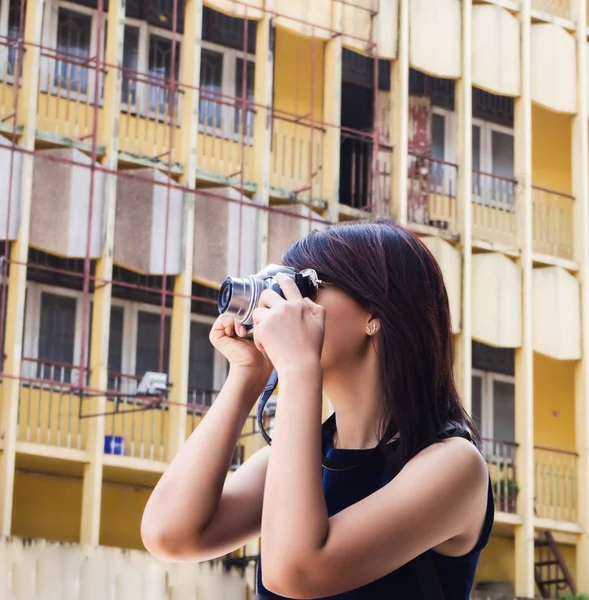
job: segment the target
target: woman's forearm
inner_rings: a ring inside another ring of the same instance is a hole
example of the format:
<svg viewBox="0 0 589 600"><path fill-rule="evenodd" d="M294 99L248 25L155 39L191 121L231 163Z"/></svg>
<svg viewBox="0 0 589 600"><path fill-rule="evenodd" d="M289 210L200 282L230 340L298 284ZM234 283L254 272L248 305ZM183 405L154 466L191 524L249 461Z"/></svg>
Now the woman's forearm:
<svg viewBox="0 0 589 600"><path fill-rule="evenodd" d="M279 372L280 384L271 455L267 471L262 522L262 561L266 572L270 578L281 578L290 561L295 566L299 557L306 557L323 546L328 532L328 516L322 488L321 431L322 373L318 362L300 368L295 367L287 373Z"/></svg>
<svg viewBox="0 0 589 600"><path fill-rule="evenodd" d="M158 553L158 547L165 546L165 553L183 554L190 545L198 546L199 539L213 519L219 503L232 456L251 408L265 384L242 370L232 371L217 398L201 422L175 457L156 486L145 508L142 523L142 538L148 550Z"/></svg>

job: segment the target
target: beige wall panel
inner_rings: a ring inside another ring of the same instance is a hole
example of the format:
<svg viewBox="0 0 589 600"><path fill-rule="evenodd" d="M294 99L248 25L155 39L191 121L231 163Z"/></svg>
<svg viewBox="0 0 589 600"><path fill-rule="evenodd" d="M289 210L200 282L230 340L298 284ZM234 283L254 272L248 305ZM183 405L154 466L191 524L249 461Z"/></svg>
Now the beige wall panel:
<svg viewBox="0 0 589 600"><path fill-rule="evenodd" d="M167 176L155 169L146 169L135 172L133 178L120 176L117 182L117 194L114 251L114 261L130 269L149 274L159 275L165 272L169 275L179 274L181 267L182 239L181 235L184 209L183 193L179 190L172 188L168 199ZM166 222L166 212L168 212L167 226L168 230L167 245L165 240Z"/></svg>
<svg viewBox="0 0 589 600"><path fill-rule="evenodd" d="M2 136L0 136L0 238L4 239L8 233L8 239L12 240L16 239L19 222L20 192L21 188L20 179L23 154L17 151L12 152L10 142ZM8 212L9 200L10 202L10 216ZM12 171L12 183L9 177Z"/></svg>
<svg viewBox="0 0 589 600"><path fill-rule="evenodd" d="M410 33L409 46L409 55L410 65L416 69L437 77L458 78L461 74L461 4L459 0L410 0L409 5Z"/></svg>
<svg viewBox="0 0 589 600"><path fill-rule="evenodd" d="M477 341L497 347L504 347L515 348L522 345L522 299L521 268L504 255L497 253L473 254L472 261L472 338Z"/></svg>
<svg viewBox="0 0 589 600"><path fill-rule="evenodd" d="M160 562L144 552L123 550L104 547L93 548L40 541L27 541L14 538L0 541L0 598L14 600L102 600L109 598L136 600L163 600L191 598L247 600L246 581L239 576L225 573L222 564L176 564Z"/></svg>
<svg viewBox="0 0 589 600"><path fill-rule="evenodd" d="M275 25L309 37L313 35L317 38L326 39L331 37L330 31L332 24L332 2L328 0L275 0L275 10L278 15L275 20ZM314 27L307 23L314 23Z"/></svg>
<svg viewBox="0 0 589 600"><path fill-rule="evenodd" d="M396 59L397 51L398 27L398 0L389 0L385 2L377 0L354 0L353 4L343 4L342 19L343 45L351 49L366 52L373 51L366 43L371 41L377 44L376 51L379 57L389 59ZM379 11L372 17L371 12Z"/></svg>
<svg viewBox="0 0 589 600"><path fill-rule="evenodd" d="M532 101L551 110L566 113L575 113L577 105L577 92L576 87L577 75L575 41L574 37L561 27L551 24L539 23L531 26L532 63L531 67L532 87Z"/></svg>
<svg viewBox="0 0 589 600"><path fill-rule="evenodd" d="M520 28L518 19L506 10L498 6L492 5L475 5L472 9L473 30L472 35L472 80L473 86L478 87L495 94L517 97L520 93ZM489 52L490 47L495 50Z"/></svg>
<svg viewBox="0 0 589 600"><path fill-rule="evenodd" d="M458 333L461 331L462 285L461 268L462 261L460 251L449 243L440 238L434 237L425 237L422 240L432 253L436 259L442 271L449 300L452 323L452 333Z"/></svg>
<svg viewBox="0 0 589 600"><path fill-rule="evenodd" d="M75 258L86 257L87 228L90 202L91 160L87 155L76 149L66 148L62 149L38 151L34 159L34 164L31 209L30 245L57 255ZM92 214L90 254L91 258L96 258L101 255L104 233L103 229L104 209L104 173L96 172L94 178L93 207ZM63 161L74 161L79 164L74 165ZM59 162L50 158L58 158Z"/></svg>
<svg viewBox="0 0 589 600"><path fill-rule="evenodd" d="M236 2L233 0L206 0L204 4L215 10L231 16L242 18L254 19L258 20L261 19L263 14L264 0L249 0L244 3Z"/></svg>
<svg viewBox="0 0 589 600"><path fill-rule="evenodd" d="M533 269L533 339L534 351L561 360L576 360L581 358L581 327L580 304L580 288L578 280L572 275L560 267L549 267Z"/></svg>
<svg viewBox="0 0 589 600"><path fill-rule="evenodd" d="M281 264L281 260L284 253L298 240L304 237L312 230L324 230L327 226L327 222L318 215L305 206L297 206L293 207L280 207L280 212L269 211L269 230L268 257L269 263ZM309 222L309 215L313 220ZM283 214L286 212L290 214Z"/></svg>
<svg viewBox="0 0 589 600"><path fill-rule="evenodd" d="M216 190L207 190L207 194L201 193L195 194L195 226L193 278L219 286L227 276L243 276L257 272L258 232L259 211L252 206L251 200L232 188L223 188ZM239 205L240 196L243 201L243 206ZM239 233L241 223L241 237Z"/></svg>

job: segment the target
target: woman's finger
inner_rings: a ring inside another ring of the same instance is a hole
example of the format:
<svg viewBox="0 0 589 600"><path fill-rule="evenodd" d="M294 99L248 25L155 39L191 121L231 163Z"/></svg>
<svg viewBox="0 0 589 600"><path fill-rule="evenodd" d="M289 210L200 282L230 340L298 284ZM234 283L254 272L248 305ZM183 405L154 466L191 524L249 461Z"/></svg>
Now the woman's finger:
<svg viewBox="0 0 589 600"><path fill-rule="evenodd" d="M262 292L258 303L258 307L265 308L272 308L277 306L285 302L285 301L277 292L267 289Z"/></svg>
<svg viewBox="0 0 589 600"><path fill-rule="evenodd" d="M276 277L276 279L279 284L284 295L287 300L301 300L302 296L296 284L293 279L283 274L279 273Z"/></svg>
<svg viewBox="0 0 589 600"><path fill-rule="evenodd" d="M270 309L268 308L258 306L253 312L252 315L254 326L259 325L266 318L270 311Z"/></svg>

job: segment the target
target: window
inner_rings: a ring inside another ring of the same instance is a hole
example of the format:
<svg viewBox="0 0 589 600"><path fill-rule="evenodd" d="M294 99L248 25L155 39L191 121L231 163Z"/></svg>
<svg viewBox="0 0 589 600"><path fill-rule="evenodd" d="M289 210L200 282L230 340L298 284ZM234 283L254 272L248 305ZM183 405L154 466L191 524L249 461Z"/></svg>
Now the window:
<svg viewBox="0 0 589 600"><path fill-rule="evenodd" d="M74 361L74 353L76 314L76 298L43 292L41 296L39 333L38 338L38 350L37 354L38 360L36 377L49 380L71 383L72 368L64 365L72 365Z"/></svg>
<svg viewBox="0 0 589 600"><path fill-rule="evenodd" d="M209 50L203 48L201 52L201 67L200 86L201 92L199 102L199 122L205 125L216 129L221 127L221 123L222 97L221 99L223 80L223 54L215 51Z"/></svg>
<svg viewBox="0 0 589 600"><path fill-rule="evenodd" d="M33 282L27 282L26 313L23 343L23 376L37 378L66 383L74 382L81 348L82 326L82 293ZM108 389L129 393L134 393L136 377L140 378L148 371L159 371L159 358L161 313L159 306L114 298L111 308L108 359ZM198 314L192 316L189 345L189 368L188 381L189 387L207 389L209 394L189 394L187 401L210 405L214 397L210 391L221 387L226 376L227 362L222 355L214 350L208 338L214 318ZM163 371L169 374L171 319L170 311L166 308L163 359ZM86 356L89 361L91 337L92 302L87 321Z"/></svg>
<svg viewBox="0 0 589 600"><path fill-rule="evenodd" d="M17 46L15 45L20 36L21 0L9 0L8 9L8 27L7 31L8 43L8 75L14 75L17 59ZM26 5L22 8L26 8Z"/></svg>
<svg viewBox="0 0 589 600"><path fill-rule="evenodd" d="M515 190L514 171L514 144L513 133L511 129L487 122L480 121L473 123L472 131L473 197L473 201L497 208L513 211Z"/></svg>
<svg viewBox="0 0 589 600"><path fill-rule="evenodd" d="M129 105L135 105L137 97L137 85L136 72L139 68L139 28L125 24L124 33L123 52L122 97L122 103Z"/></svg>
<svg viewBox="0 0 589 600"><path fill-rule="evenodd" d="M160 115L169 114L170 109L169 105L174 93L169 90L169 81L172 76L172 40L155 35L150 35L149 42L148 72L150 76L149 95L149 105L151 111L157 111ZM180 43L176 41L176 46L174 60L174 76L177 81L179 73L180 51Z"/></svg>
<svg viewBox="0 0 589 600"><path fill-rule="evenodd" d="M472 408L473 418L480 430L483 437L492 440L511 443L515 443L515 390L513 377L491 372L479 371L473 371L472 386Z"/></svg>
<svg viewBox="0 0 589 600"><path fill-rule="evenodd" d="M92 27L92 16L76 12L60 7L58 11L57 36L57 55L63 55L63 60L57 60L55 65L54 84L60 88L64 88L78 93L86 94L88 86L88 68L80 64L81 60L90 58L90 51Z"/></svg>
<svg viewBox="0 0 589 600"><path fill-rule="evenodd" d="M453 133L453 113L434 106L431 118L431 156L433 160L430 161L431 177L431 190L447 196L455 196L456 190L456 169L444 163L453 163L455 159L455 148L453 142L454 137Z"/></svg>
<svg viewBox="0 0 589 600"><path fill-rule="evenodd" d="M247 61L246 66L246 76L245 97L247 102L254 102L255 63L252 61ZM242 58L237 58L236 65L236 73L235 96L241 98L243 94L243 86L244 62ZM249 137L253 135L253 127L254 115L253 108L246 108L246 117L244 135ZM241 132L242 122L242 107L236 108L235 121L235 133ZM240 101L237 105L241 105Z"/></svg>
<svg viewBox="0 0 589 600"><path fill-rule="evenodd" d="M135 374L141 378L148 371L160 371L159 365L160 333L161 318L159 313L139 311L137 325L136 356ZM164 336L163 359L162 371L167 373L169 369L170 339L170 317L166 315L164 323Z"/></svg>
<svg viewBox="0 0 589 600"><path fill-rule="evenodd" d="M188 383L189 387L204 388L208 390L213 389L214 383L215 352L213 347L210 343L209 338L210 324L194 321L191 323L189 353L189 374Z"/></svg>

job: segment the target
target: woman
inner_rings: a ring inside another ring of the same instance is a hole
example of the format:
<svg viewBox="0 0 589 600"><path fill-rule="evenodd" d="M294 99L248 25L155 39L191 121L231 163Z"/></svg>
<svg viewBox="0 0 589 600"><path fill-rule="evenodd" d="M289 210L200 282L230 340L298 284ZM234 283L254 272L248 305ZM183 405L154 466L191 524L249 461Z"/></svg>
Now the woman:
<svg viewBox="0 0 589 600"><path fill-rule="evenodd" d="M468 600L479 555L488 540L493 520L493 501L486 462L469 438L476 430L460 404L452 373L452 339L448 301L440 269L425 245L404 228L389 220L341 224L298 241L283 257L284 264L297 270L315 268L322 282L315 299L303 299L293 281L284 275L279 280L285 299L271 290L263 293L254 316L254 342L244 339L245 328L222 315L213 326L210 340L231 364L227 381L211 409L170 465L153 492L144 513L141 533L150 553L165 559L202 561L222 556L261 534L262 550L258 587L261 598L424 599ZM272 446L261 449L226 480L231 457L245 422L274 365L280 380ZM323 429L320 424L323 390L334 406L335 416Z"/></svg>

